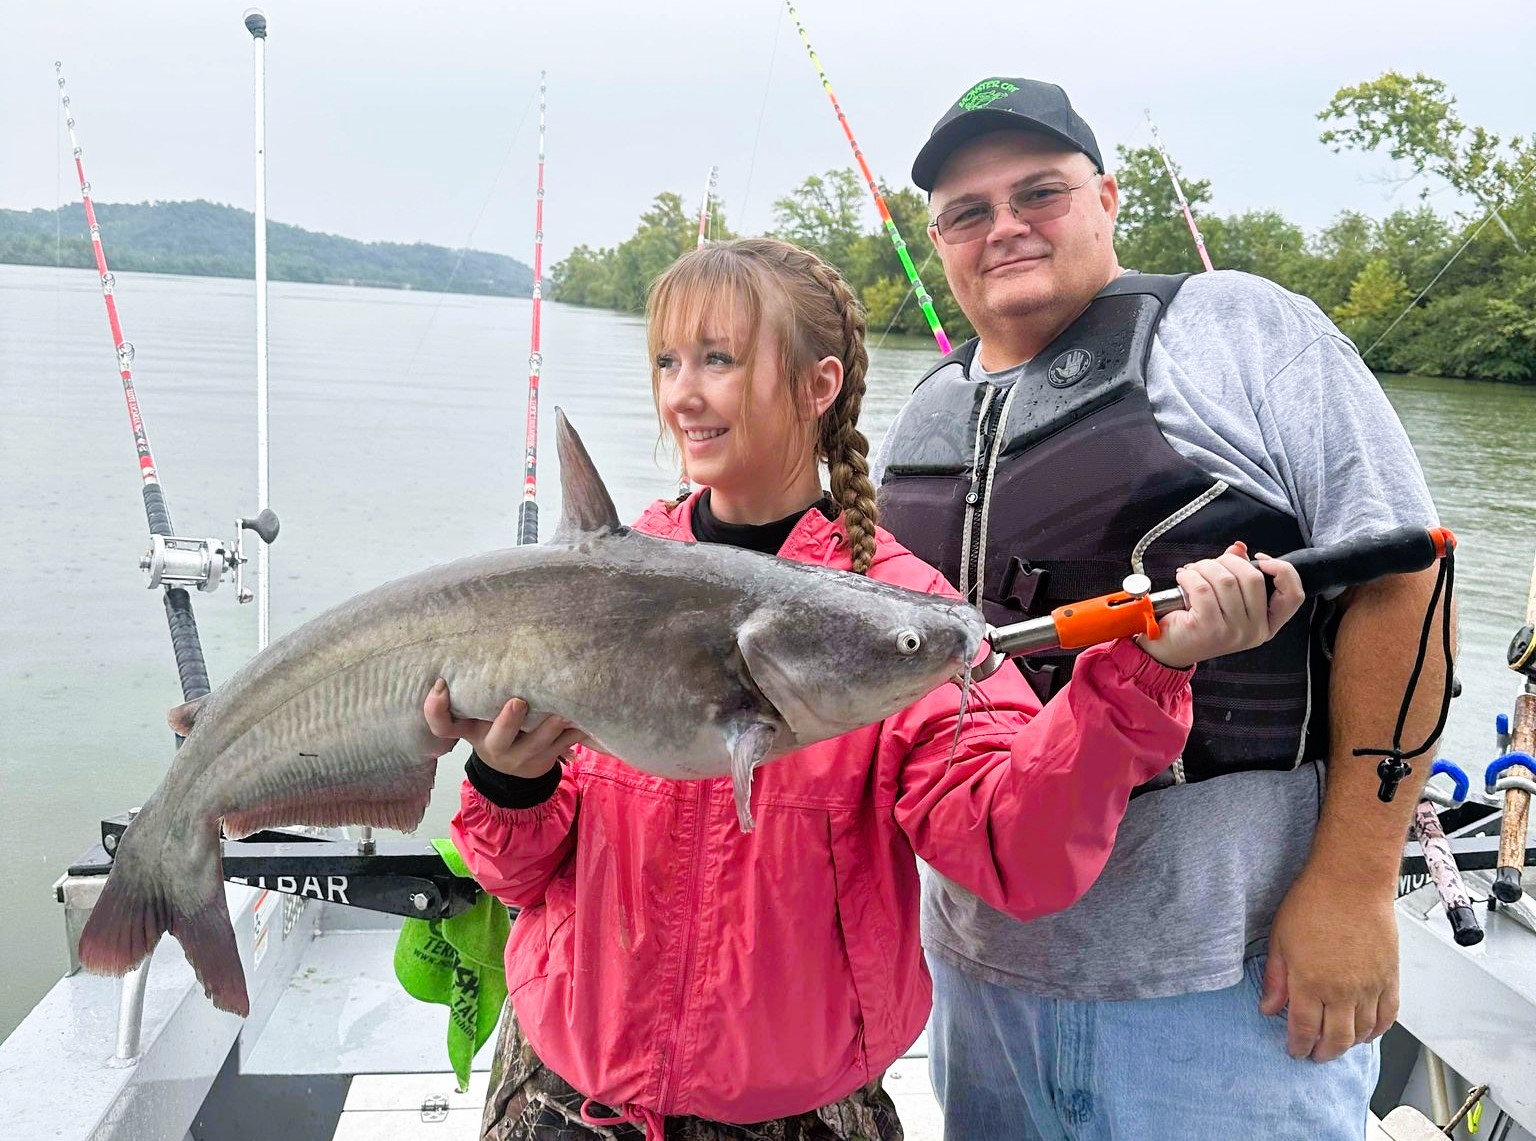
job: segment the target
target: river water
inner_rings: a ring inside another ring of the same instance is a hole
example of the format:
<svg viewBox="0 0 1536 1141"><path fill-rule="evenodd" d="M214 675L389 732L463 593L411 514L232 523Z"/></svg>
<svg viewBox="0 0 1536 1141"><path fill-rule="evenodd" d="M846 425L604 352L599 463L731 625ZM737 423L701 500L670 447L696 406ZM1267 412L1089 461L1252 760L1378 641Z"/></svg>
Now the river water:
<svg viewBox="0 0 1536 1141"><path fill-rule="evenodd" d="M0 1037L8 1033L66 966L63 928L49 886L98 834L97 820L143 802L173 755L163 713L180 700L161 604L136 567L147 536L131 437L96 276L86 271L0 265L0 490L7 501L0 570ZM271 287L271 500L283 523L272 557L272 634L274 638L357 591L428 565L513 542L521 484L529 301L291 284ZM1464 696L1455 704L1442 754L1481 766L1492 756L1492 720L1516 690L1502 651L1523 613L1536 537L1536 508L1528 491L1530 441L1536 437L1536 388L1396 376L1382 379L1420 454L1445 523L1458 533ZM179 532L231 539L233 518L255 513L254 291L250 281L119 274L117 292L146 427ZM546 303L540 439L550 440L556 404L581 432L625 518L676 486L651 410L642 325L637 317ZM211 677L217 685L256 650L254 607L236 605L231 585L194 599ZM874 350L863 426L876 442L933 354L931 344L903 341ZM455 806L461 766L445 762L424 831L440 835ZM538 493L545 535L559 514L556 463L546 454Z"/></svg>

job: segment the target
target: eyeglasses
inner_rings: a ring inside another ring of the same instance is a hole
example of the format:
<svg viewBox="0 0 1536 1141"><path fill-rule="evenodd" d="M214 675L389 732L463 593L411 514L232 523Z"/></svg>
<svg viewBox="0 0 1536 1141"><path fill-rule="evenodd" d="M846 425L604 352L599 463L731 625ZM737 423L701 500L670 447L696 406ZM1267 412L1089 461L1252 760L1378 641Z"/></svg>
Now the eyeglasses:
<svg viewBox="0 0 1536 1141"><path fill-rule="evenodd" d="M1073 192L1089 183L1097 176L1097 172L1074 186L1056 182L1034 185L1017 191L1004 202L990 204L975 202L958 205L942 212L929 223L947 244L962 244L982 239L990 232L996 209L1006 203L1015 219L1023 223L1034 225L1064 216L1071 208Z"/></svg>

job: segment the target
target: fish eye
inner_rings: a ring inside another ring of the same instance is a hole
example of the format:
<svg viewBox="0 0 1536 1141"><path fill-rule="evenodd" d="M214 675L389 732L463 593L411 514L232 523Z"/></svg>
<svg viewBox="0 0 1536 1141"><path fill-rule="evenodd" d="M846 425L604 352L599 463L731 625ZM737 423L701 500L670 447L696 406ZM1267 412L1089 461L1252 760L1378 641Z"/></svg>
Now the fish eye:
<svg viewBox="0 0 1536 1141"><path fill-rule="evenodd" d="M922 647L922 638L916 631L909 629L903 629L896 634L896 648L901 655L913 655Z"/></svg>

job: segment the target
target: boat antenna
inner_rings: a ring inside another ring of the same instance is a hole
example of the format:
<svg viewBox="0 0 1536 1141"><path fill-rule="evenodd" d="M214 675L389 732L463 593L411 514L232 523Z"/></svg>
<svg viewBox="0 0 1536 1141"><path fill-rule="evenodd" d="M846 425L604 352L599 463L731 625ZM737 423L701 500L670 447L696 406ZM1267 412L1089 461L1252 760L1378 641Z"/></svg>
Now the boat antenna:
<svg viewBox="0 0 1536 1141"><path fill-rule="evenodd" d="M254 261L256 321L257 476L258 513L269 511L270 489L268 283L265 142L265 47L268 21L261 10L252 7L243 14L243 22L253 39L255 158ZM269 642L270 588L269 544L263 541L257 548L257 593L258 649L265 649Z"/></svg>
<svg viewBox="0 0 1536 1141"><path fill-rule="evenodd" d="M810 41L791 0L785 0L789 14L817 72L872 195L886 233L895 248L913 292L941 352L946 355L951 351L951 345L935 311L932 298L924 286L913 263L905 241L896 225L884 197L852 132L848 121L834 93L827 75Z"/></svg>
<svg viewBox="0 0 1536 1141"><path fill-rule="evenodd" d="M1176 197L1194 241L1205 271L1212 271L1214 267L1209 256L1204 239L1197 225L1170 156L1163 143L1149 109L1145 109L1145 113L1155 147L1163 162L1173 187Z"/></svg>
<svg viewBox="0 0 1536 1141"><path fill-rule="evenodd" d="M211 688L187 586L207 593L216 589L226 572L233 571L238 595L245 601L241 572L245 560L242 548L243 531L253 530L264 543L276 537L279 520L267 509L252 519L238 519L234 545L215 539L177 537L148 436L133 379L134 346L124 335L115 295L116 281L105 254L90 184L84 170L82 151L61 62L55 61L55 71L95 261L117 359L117 363L135 445L151 546L139 562L151 589L160 586L184 701L205 696Z"/></svg>
<svg viewBox="0 0 1536 1141"><path fill-rule="evenodd" d="M538 394L542 365L542 356L540 347L542 284L543 227L546 106L546 73L541 70L539 90L539 136L535 220L530 353L528 359L529 373L526 417L523 492L518 517L519 545L538 543L537 468Z"/></svg>

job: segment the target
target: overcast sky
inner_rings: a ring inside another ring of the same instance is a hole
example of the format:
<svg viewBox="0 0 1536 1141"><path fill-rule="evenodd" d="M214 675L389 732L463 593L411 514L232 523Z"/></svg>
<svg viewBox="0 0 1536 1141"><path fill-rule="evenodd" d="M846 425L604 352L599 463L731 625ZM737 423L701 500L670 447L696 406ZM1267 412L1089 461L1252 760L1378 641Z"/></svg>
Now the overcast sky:
<svg viewBox="0 0 1536 1141"><path fill-rule="evenodd" d="M549 70L546 267L578 244L610 245L624 238L657 191L679 190L694 210L712 162L731 224L749 233L771 226L771 202L811 173L851 164L851 154L781 0L542 0L437 0L433 3L270 0L267 63L268 204L271 219L358 238L473 245L531 260L538 70ZM1462 118L1505 135L1536 133L1536 5L1527 0L1352 2L1301 0L1261 7L1236 1L995 3L803 0L798 11L876 175L905 185L912 157L938 116L977 78L1025 74L1062 83L1110 156L1115 145L1148 142L1143 109L1151 108L1169 149L1190 175L1212 179L1218 213L1272 207L1313 232L1346 207L1379 216L1414 201L1415 188L1393 187L1394 165L1384 156L1335 155L1319 142L1316 115L1337 89L1394 69L1439 77L1458 98ZM49 207L76 199L52 64L62 59L94 194L101 201L204 198L249 207L253 204L252 47L239 4L219 0L28 0L6 6L0 88L0 207Z"/></svg>

